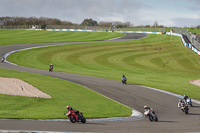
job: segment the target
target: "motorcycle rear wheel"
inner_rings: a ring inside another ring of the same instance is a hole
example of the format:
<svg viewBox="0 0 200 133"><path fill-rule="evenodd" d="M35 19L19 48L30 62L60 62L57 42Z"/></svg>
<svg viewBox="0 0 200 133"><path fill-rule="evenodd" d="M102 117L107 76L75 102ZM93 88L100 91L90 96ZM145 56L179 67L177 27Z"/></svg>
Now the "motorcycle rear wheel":
<svg viewBox="0 0 200 133"><path fill-rule="evenodd" d="M86 123L86 118L84 117L82 117L81 120L82 123Z"/></svg>
<svg viewBox="0 0 200 133"><path fill-rule="evenodd" d="M158 117L155 117L155 121L158 121Z"/></svg>

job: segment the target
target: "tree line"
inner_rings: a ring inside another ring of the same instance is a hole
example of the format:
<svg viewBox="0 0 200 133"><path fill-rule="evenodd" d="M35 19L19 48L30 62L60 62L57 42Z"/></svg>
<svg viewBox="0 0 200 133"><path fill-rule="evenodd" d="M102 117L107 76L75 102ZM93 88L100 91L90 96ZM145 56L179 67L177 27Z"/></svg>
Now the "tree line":
<svg viewBox="0 0 200 133"><path fill-rule="evenodd" d="M34 17L0 17L0 25L5 26L9 26L26 25L43 25L41 26L50 25L72 25L89 26L95 26L108 27L125 28L132 26L130 22L126 22L124 23L119 21L111 22L100 22L98 23L97 21L92 19L93 18L88 19L84 19L81 24L76 24L69 21L63 21L59 19L55 18L39 17L40 18Z"/></svg>
<svg viewBox="0 0 200 133"><path fill-rule="evenodd" d="M62 21L59 19L54 18L40 17L39 18L33 17L27 17L29 18L23 17L0 17L0 25L8 26L13 25L11 26L22 25L73 25L73 23L69 21Z"/></svg>
<svg viewBox="0 0 200 133"><path fill-rule="evenodd" d="M91 19L93 18L88 19L84 19L81 24L71 23L73 22L68 21L64 21L56 18L40 17L39 18L35 17L0 17L0 26L17 26L22 25L20 26L26 25L24 26L31 25L40 25L42 29L46 27L46 25L58 25L63 26L61 25L70 26L96 26L110 28L127 28L134 27L132 26L134 25L129 22L122 22L118 21L110 22L106 22L100 21L102 22L96 22L98 21ZM157 27L161 28L165 26L160 25L159 26L157 21L155 21L155 22L152 26L148 25L142 26L136 26L139 27Z"/></svg>

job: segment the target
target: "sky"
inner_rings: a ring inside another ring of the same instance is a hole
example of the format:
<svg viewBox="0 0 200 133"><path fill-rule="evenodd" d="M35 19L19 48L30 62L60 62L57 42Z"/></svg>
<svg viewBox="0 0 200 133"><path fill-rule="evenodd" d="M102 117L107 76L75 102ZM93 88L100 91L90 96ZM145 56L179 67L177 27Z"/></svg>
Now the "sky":
<svg viewBox="0 0 200 133"><path fill-rule="evenodd" d="M56 18L62 20L68 21L79 24L85 19L92 19L98 22L104 21L105 22L118 21L125 22L129 22L135 26L146 25L153 25L156 20L159 25L163 25L169 27L175 26L178 27L188 27L200 25L200 0L0 0L0 17L6 17L4 16L15 17L43 17Z"/></svg>

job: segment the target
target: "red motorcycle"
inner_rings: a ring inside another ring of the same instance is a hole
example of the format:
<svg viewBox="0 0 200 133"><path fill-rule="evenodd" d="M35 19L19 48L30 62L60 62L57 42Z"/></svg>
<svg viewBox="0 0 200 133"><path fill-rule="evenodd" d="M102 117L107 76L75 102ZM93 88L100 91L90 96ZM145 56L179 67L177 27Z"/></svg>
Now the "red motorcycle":
<svg viewBox="0 0 200 133"><path fill-rule="evenodd" d="M74 110L70 110L67 114L67 116L72 123L79 122L81 121L82 123L86 123L86 119L81 112Z"/></svg>

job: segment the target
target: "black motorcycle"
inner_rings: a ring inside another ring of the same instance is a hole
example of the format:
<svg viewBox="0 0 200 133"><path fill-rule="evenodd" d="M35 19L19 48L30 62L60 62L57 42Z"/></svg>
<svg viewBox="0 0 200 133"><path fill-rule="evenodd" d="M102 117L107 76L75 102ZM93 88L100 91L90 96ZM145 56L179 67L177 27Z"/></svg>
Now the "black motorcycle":
<svg viewBox="0 0 200 133"><path fill-rule="evenodd" d="M181 110L184 112L186 113L184 114L188 114L189 113L189 109L187 104L184 104L182 108L181 106Z"/></svg>
<svg viewBox="0 0 200 133"><path fill-rule="evenodd" d="M122 84L127 84L126 79L122 79Z"/></svg>

